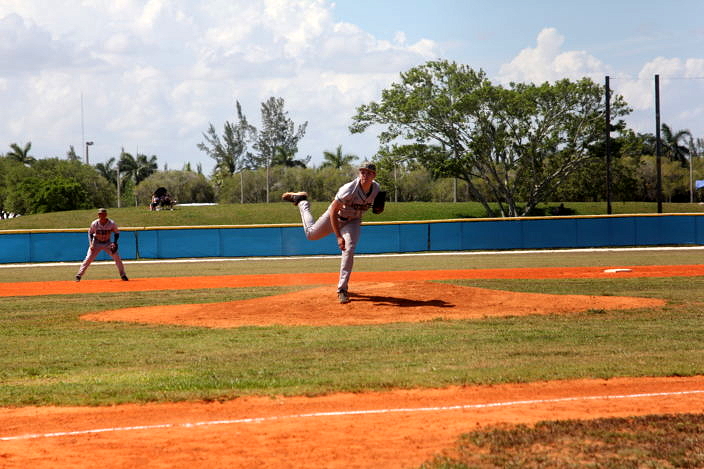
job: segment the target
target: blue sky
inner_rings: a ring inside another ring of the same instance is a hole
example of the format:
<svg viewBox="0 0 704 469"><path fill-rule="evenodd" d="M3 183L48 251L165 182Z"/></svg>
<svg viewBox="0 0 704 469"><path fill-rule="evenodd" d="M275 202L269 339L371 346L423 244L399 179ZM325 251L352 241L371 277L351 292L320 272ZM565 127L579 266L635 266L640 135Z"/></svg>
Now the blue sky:
<svg viewBox="0 0 704 469"><path fill-rule="evenodd" d="M391 39L396 31L404 31L410 43L428 37L445 46L447 58L463 62L491 73L498 72L498 67L522 49L533 46L537 35L544 28L553 27L565 36L564 50L584 50L619 69L637 75L644 62L657 56L672 57L702 57L704 48L704 2L697 0L676 0L669 2L646 0L579 1L569 0L538 0L529 2L516 0L464 0L410 1L337 0L334 9L336 18L354 23L380 38Z"/></svg>
<svg viewBox="0 0 704 469"><path fill-rule="evenodd" d="M653 74L661 74L661 119L676 129L687 128L698 138L704 135L704 2L691 0L591 1L419 0L257 0L68 0L48 3L42 0L2 0L0 8L0 107L10 119L0 120L0 152L11 143L32 141L35 157L64 156L71 144L82 157L85 139L96 142L90 149L91 164L119 155L120 149L157 155L160 165L179 170L187 161L209 172L214 162L196 148L210 122L220 129L226 120L234 120L234 100L238 99L251 123L259 124L259 104L271 96L282 97L294 122L308 121L308 130L300 146L299 156L311 155L313 164L320 163L322 152L343 144L343 151L369 157L377 150L375 134L350 135L347 129L357 106L373 100L406 69L440 57L485 70L493 82L526 81L540 82L588 76L601 84L608 73L615 92L622 94L635 110L628 122L635 130L654 132Z"/></svg>

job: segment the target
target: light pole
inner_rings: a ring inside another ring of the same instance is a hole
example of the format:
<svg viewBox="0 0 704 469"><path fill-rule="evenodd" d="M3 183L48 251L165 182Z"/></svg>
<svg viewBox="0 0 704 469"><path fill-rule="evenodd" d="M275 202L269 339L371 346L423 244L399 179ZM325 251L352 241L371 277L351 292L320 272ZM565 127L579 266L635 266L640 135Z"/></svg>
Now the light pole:
<svg viewBox="0 0 704 469"><path fill-rule="evenodd" d="M92 141L87 141L85 144L85 161L88 166L89 163L89 146L93 145L95 143Z"/></svg>

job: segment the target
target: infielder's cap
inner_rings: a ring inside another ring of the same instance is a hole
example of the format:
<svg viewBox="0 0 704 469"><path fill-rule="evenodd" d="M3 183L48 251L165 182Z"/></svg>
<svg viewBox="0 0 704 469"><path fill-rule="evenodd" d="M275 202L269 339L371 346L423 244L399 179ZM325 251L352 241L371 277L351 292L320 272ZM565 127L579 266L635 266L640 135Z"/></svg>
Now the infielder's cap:
<svg viewBox="0 0 704 469"><path fill-rule="evenodd" d="M360 165L359 169L364 169L375 172L376 174L376 165L373 163L369 162L365 162Z"/></svg>
<svg viewBox="0 0 704 469"><path fill-rule="evenodd" d="M99 208L98 211L98 213L107 213L107 209L103 208Z"/></svg>

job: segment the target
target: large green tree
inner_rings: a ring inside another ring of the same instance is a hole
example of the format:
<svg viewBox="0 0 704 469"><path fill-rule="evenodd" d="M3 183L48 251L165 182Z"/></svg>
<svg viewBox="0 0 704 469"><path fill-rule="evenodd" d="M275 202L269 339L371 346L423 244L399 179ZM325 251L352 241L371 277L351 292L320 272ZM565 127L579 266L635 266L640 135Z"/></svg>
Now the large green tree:
<svg viewBox="0 0 704 469"><path fill-rule="evenodd" d="M208 129L203 135L204 141L196 146L216 161L213 176L217 185L224 178L247 169L250 165L251 155L248 151L249 142L256 136L256 128L248 123L247 119L242 111L240 103L236 101L237 120L233 122L225 121L222 138L210 122Z"/></svg>
<svg viewBox="0 0 704 469"><path fill-rule="evenodd" d="M516 216L525 215L552 193L567 176L595 155L590 150L604 135L604 89L587 78L574 82L566 80L541 85L512 83L507 87L492 85L484 72L446 61L431 61L401 74L399 82L382 91L381 101L359 106L350 129L354 133L362 132L374 125L383 126L379 138L381 145L396 144L395 153L404 152L421 162L437 175L459 178L467 183L471 196L482 203L489 216L497 215L489 202L497 202L501 216ZM630 112L621 96L613 96L610 114L616 118Z"/></svg>
<svg viewBox="0 0 704 469"><path fill-rule="evenodd" d="M19 214L24 214L28 213L24 204L15 204L16 197L15 194L19 190L18 185L23 179L34 176L34 171L29 167L25 166L15 159L8 156L0 156L0 209L9 212L13 212Z"/></svg>
<svg viewBox="0 0 704 469"><path fill-rule="evenodd" d="M243 176L244 170L252 166L252 153L248 150L250 143L256 136L256 128L250 124L242 111L240 103L236 101L237 120L233 123L225 121L222 138L217 132L214 126L211 122L208 129L203 135L204 141L198 144L198 148L216 161L212 176L215 185L219 190L224 182L236 173L240 173L240 202L244 203L244 185Z"/></svg>
<svg viewBox="0 0 704 469"><path fill-rule="evenodd" d="M271 97L261 105L261 128L256 134L253 146L255 151L254 160L258 167L265 167L267 171L266 196L266 202L269 202L270 184L270 176L269 171L278 154L292 160L298 149L298 144L305 134L308 122L296 126L284 108L285 103L283 98Z"/></svg>
<svg viewBox="0 0 704 469"><path fill-rule="evenodd" d="M91 202L86 191L80 183L74 179L60 176L55 176L50 178L31 178L24 181L21 190L26 193L30 194L30 205L32 213L42 213L91 208Z"/></svg>
<svg viewBox="0 0 704 469"><path fill-rule="evenodd" d="M102 206L109 206L114 197L114 188L92 167L80 162L57 158L41 158L29 167L11 158L0 158L0 203L5 210L21 214L26 214L86 208Z"/></svg>

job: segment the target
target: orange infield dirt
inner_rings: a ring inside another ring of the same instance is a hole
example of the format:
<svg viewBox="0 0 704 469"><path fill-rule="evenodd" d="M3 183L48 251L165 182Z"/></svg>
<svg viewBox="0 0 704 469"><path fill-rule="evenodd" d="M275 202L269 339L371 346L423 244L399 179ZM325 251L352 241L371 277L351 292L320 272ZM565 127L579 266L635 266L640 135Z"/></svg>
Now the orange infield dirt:
<svg viewBox="0 0 704 469"><path fill-rule="evenodd" d="M218 467L309 468L396 468L415 467L443 450L451 450L460 434L478 427L500 423L533 423L539 420L691 412L704 413L704 376L685 378L624 378L379 392L334 394L318 397L245 397L221 403L198 402L97 407L50 407L0 408L0 468L98 467L109 468L159 467L213 468ZM593 309L639 308L664 304L656 299L515 293L434 283L428 280L466 278L634 277L704 275L702 266L634 266L630 272L604 273L607 267L559 269L512 269L355 273L351 287L352 302L346 305L335 304L334 289L336 274L206 277L120 280L0 284L0 296L85 293L107 291L143 291L153 289L208 288L266 285L327 285L270 297L215 304L133 308L93 313L82 317L88 320L126 321L218 327L275 324L369 324L530 314L556 314Z"/></svg>

